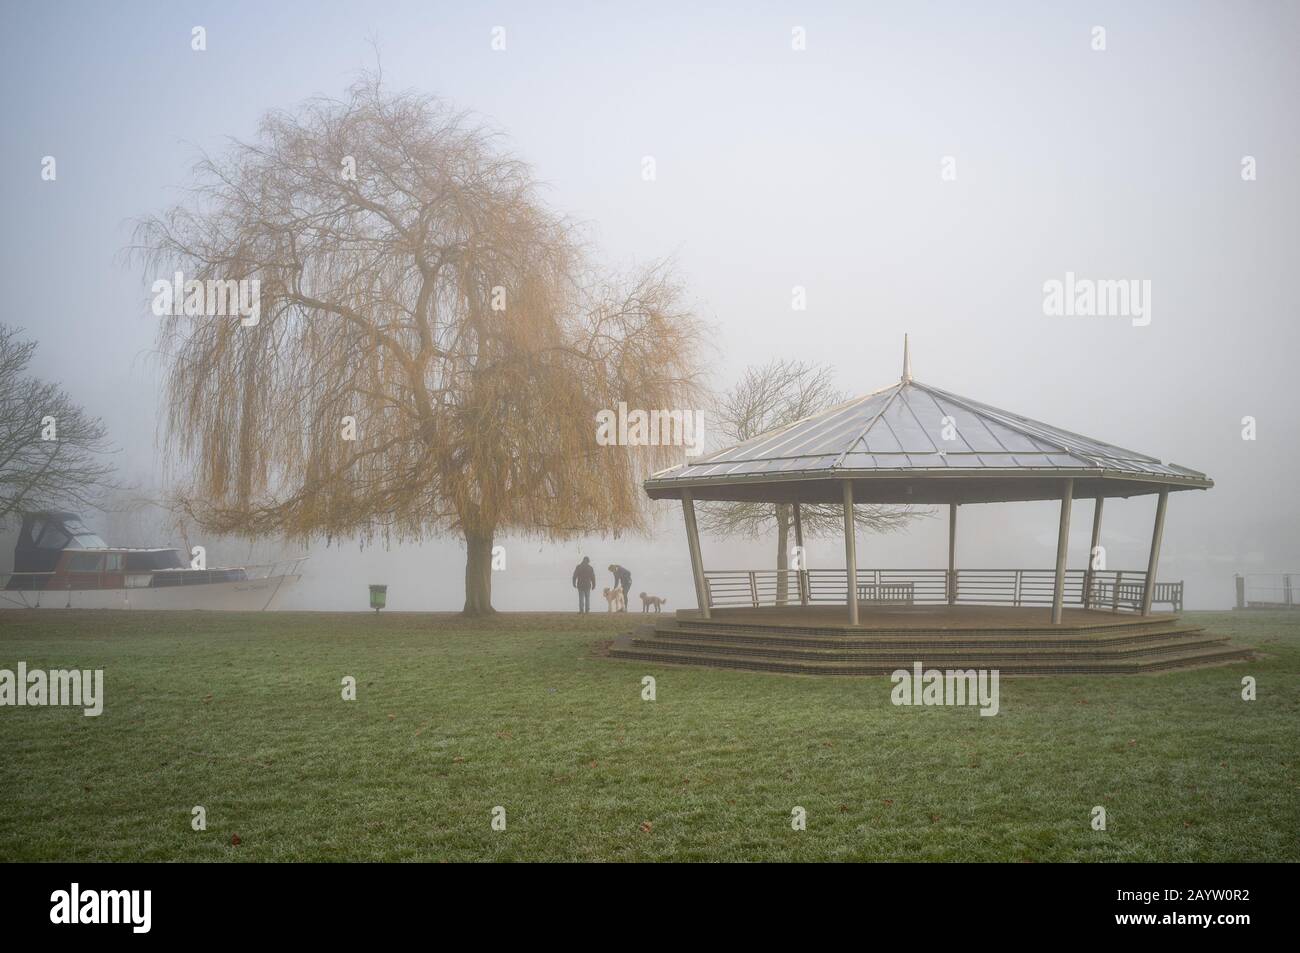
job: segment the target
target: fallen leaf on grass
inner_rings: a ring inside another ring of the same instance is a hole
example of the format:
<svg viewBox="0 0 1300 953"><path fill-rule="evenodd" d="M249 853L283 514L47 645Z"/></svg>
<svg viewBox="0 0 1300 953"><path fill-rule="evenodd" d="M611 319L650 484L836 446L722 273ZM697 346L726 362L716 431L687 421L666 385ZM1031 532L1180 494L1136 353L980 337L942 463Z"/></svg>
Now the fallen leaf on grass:
<svg viewBox="0 0 1300 953"><path fill-rule="evenodd" d="M653 824L649 821L643 821L640 826L640 830L644 833L651 833L653 829Z"/></svg>

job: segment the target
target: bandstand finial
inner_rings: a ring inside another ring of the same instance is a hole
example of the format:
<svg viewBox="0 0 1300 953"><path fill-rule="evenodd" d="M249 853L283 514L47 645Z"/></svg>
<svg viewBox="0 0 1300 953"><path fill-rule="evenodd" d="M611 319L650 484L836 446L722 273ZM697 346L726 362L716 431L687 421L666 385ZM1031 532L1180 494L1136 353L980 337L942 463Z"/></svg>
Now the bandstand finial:
<svg viewBox="0 0 1300 953"><path fill-rule="evenodd" d="M905 383L911 382L912 376L908 338L906 333L904 339L903 372L900 380Z"/></svg>

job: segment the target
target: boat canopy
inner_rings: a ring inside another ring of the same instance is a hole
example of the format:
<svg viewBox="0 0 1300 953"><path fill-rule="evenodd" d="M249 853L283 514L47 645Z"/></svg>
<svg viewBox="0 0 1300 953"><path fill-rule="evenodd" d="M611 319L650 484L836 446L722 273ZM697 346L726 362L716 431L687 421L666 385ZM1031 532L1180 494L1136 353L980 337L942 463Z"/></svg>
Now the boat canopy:
<svg viewBox="0 0 1300 953"><path fill-rule="evenodd" d="M77 514L63 511L38 511L24 514L14 558L15 572L48 572L54 569L60 553L66 549L105 548L106 544L100 537L89 530Z"/></svg>

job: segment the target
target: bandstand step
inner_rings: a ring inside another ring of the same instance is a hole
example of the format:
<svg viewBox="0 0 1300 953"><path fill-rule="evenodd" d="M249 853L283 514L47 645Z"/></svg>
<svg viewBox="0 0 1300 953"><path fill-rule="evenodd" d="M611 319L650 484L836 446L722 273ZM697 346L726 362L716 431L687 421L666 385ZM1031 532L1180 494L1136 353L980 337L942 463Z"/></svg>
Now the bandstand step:
<svg viewBox="0 0 1300 953"><path fill-rule="evenodd" d="M1115 647L1163 642L1171 639L1198 636L1204 632L1203 627L1190 625L1165 625L1093 634L1071 631L1068 635L1050 634L1044 631L1008 632L964 631L957 633L912 630L875 633L854 633L844 632L811 634L739 632L679 624L675 626L659 626L651 628L656 638L665 642L817 649L867 649L893 647L906 651L918 651L934 648L948 649L1039 648L1045 649Z"/></svg>
<svg viewBox="0 0 1300 953"><path fill-rule="evenodd" d="M883 675L921 663L927 669L995 669L1007 675L1108 674L1154 672L1235 661L1252 657L1250 649L1229 645L1226 639L1174 616L1090 620L1085 618L1063 626L1033 624L996 628L975 623L957 626L926 626L923 618L913 617L910 625L894 625L887 619L874 619L872 627L774 624L701 619L682 615L638 628L616 640L609 653L614 658L673 664L814 675Z"/></svg>
<svg viewBox="0 0 1300 953"><path fill-rule="evenodd" d="M1242 660L1252 657L1249 650L1223 645L1213 645L1162 655L1154 655L1131 659L1080 659L1058 658L1021 659L993 658L975 660L964 656L947 660L936 658L920 659L927 669L973 668L996 669L1003 675L1108 674L1131 674L1155 672ZM617 645L609 652L613 658L676 665L699 666L792 674L877 676L888 675L901 668L910 668L913 660L893 661L885 659L842 661L816 661L758 657L753 655L732 655L672 651L666 648L644 648Z"/></svg>
<svg viewBox="0 0 1300 953"><path fill-rule="evenodd" d="M660 637L631 639L631 648L648 651L662 650L681 654L693 654L800 660L819 662L877 661L897 667L919 660L928 665L949 666L967 664L988 668L1001 661L1027 661L1053 659L1082 660L1119 660L1171 655L1204 648L1222 646L1224 639L1205 635L1163 640L1135 645L1080 646L1076 644L1048 646L1037 644L1019 647L1000 645L970 647L946 645L940 642L928 641L915 644L861 645L838 647L811 647L783 645L741 645L713 642L682 641Z"/></svg>

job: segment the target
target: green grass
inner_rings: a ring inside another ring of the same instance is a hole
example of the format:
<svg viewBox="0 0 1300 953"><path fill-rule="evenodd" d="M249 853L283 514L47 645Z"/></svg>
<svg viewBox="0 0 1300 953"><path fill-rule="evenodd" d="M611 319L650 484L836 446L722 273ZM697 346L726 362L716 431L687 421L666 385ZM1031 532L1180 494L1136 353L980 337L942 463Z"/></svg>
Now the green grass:
<svg viewBox="0 0 1300 953"><path fill-rule="evenodd" d="M1195 620L1262 651L1256 662L1161 675L1002 679L1000 715L980 718L975 709L893 707L885 678L828 679L667 667L602 658L596 645L639 619L525 614L474 624L445 615L102 613L50 610L0 612L0 668L103 668L107 700L99 719L68 708L0 708L0 860L700 860L1295 861L1300 820L1300 614L1190 613ZM1107 808L1108 830L1096 833L1088 824L1094 804ZM1259 701L1240 700L1241 678L1258 679ZM644 674L657 677L657 701L640 700ZM356 702L340 699L345 674L359 682ZM207 808L208 830L190 829L194 805ZM791 808L807 809L807 831L791 830ZM507 831L491 830L491 810L506 807Z"/></svg>

